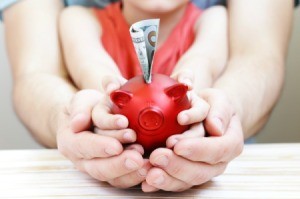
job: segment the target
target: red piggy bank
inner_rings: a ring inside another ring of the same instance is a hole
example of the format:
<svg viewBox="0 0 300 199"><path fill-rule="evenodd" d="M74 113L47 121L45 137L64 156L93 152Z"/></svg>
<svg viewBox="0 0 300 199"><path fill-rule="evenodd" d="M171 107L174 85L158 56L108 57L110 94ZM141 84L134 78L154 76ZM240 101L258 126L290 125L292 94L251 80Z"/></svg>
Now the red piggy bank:
<svg viewBox="0 0 300 199"><path fill-rule="evenodd" d="M112 92L110 96L113 103L112 109L112 113L117 114L121 114L127 117L129 121L129 128L133 129L137 134L137 143L141 144L144 148L147 155L148 154L155 149L159 147L164 147L166 143L166 139L170 136L175 134L179 134L187 130L190 126L182 126L177 121L177 117L178 113L191 107L190 103L186 94L188 89L187 86L176 81L165 75L159 74L154 74L152 77L152 82L148 84L144 81L143 76L137 76L131 79L118 90Z"/></svg>

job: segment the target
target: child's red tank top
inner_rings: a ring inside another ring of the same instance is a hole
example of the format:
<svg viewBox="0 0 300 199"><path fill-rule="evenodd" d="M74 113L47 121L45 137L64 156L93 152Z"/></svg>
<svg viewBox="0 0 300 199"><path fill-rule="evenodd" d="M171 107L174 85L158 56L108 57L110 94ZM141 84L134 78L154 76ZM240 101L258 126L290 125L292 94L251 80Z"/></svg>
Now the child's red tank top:
<svg viewBox="0 0 300 199"><path fill-rule="evenodd" d="M95 13L101 24L102 28L102 39L101 37L102 44L107 52L113 59L119 68L123 76L128 79L138 75L143 74L135 52L134 46L133 46L129 31L129 26L125 20L121 10L121 3L117 2L109 5L103 9L95 9ZM201 10L193 4L189 3L182 18L172 31L166 41L156 50L152 69L152 73L160 73L170 75L179 59L189 48L192 44L194 40L194 26L196 21L201 14Z"/></svg>

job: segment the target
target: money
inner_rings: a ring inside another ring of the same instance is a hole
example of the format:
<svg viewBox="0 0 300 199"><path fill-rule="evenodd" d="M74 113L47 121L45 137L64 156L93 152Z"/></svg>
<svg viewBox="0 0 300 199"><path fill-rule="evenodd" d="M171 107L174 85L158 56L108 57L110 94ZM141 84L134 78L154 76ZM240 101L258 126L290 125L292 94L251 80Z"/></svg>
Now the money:
<svg viewBox="0 0 300 199"><path fill-rule="evenodd" d="M135 50L138 57L139 62L142 68L144 79L146 83L151 83L151 78L152 66L158 38L159 23L159 19L150 19L148 20L144 20L133 24L130 28L130 33Z"/></svg>

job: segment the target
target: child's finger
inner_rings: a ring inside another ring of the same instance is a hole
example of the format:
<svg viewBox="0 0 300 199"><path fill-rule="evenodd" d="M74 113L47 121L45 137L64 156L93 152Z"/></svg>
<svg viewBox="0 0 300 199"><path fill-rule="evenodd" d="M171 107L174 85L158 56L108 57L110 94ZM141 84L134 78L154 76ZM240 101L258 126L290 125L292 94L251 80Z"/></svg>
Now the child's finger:
<svg viewBox="0 0 300 199"><path fill-rule="evenodd" d="M139 184L144 181L149 170L152 166L149 162L149 160L144 160L144 164L142 168L138 170L125 175L114 179L109 181L109 183L115 187L124 188L128 188Z"/></svg>
<svg viewBox="0 0 300 199"><path fill-rule="evenodd" d="M101 181L109 181L119 177L123 176L132 172L137 171L143 167L144 163L144 162L143 158L141 154L133 150L125 150L124 152L117 156L115 156L107 158L96 158L89 160L84 160L80 162L77 163L82 165L79 166L91 176Z"/></svg>
<svg viewBox="0 0 300 199"><path fill-rule="evenodd" d="M94 125L100 129L105 130L111 130L122 129L127 128L129 123L127 118L125 116L117 114L111 114L110 111L110 107L109 107L104 103L98 103L94 108L92 111L92 118Z"/></svg>
<svg viewBox="0 0 300 199"><path fill-rule="evenodd" d="M102 96L100 92L94 90L88 89L90 90L83 90L78 92L73 98L68 109L70 116L71 120L70 122L71 128L75 133L89 129L91 125L91 113L93 108L100 100Z"/></svg>
<svg viewBox="0 0 300 199"><path fill-rule="evenodd" d="M225 133L231 119L235 112L232 105L229 101L225 94L224 94L220 92L215 89L207 89L201 93L201 96L208 102L210 106L210 110L204 124L207 131L209 135L218 136L222 135Z"/></svg>
<svg viewBox="0 0 300 199"><path fill-rule="evenodd" d="M95 128L94 131L95 133L100 135L112 137L118 140L122 143L124 144L131 143L136 141L136 133L131 129L112 130L104 130L97 128Z"/></svg>
<svg viewBox="0 0 300 199"><path fill-rule="evenodd" d="M181 134L179 134L173 135L168 138L166 142L166 146L169 148L173 148L175 144L179 141L183 139L190 138L195 138L204 137L205 135L205 130L203 124L204 123L198 123L194 125L192 125L190 129Z"/></svg>
<svg viewBox="0 0 300 199"><path fill-rule="evenodd" d="M142 155L144 155L144 147L143 149L142 145L135 143L136 144L131 144L125 147L125 150L133 150L138 152Z"/></svg>
<svg viewBox="0 0 300 199"><path fill-rule="evenodd" d="M76 134L72 132L69 128L65 128L60 130L57 135L57 140L58 150L64 155L68 158L72 160L85 159L102 158L114 156L119 154L123 151L123 147L121 143L117 140L113 138L105 136L99 135L86 131Z"/></svg>
<svg viewBox="0 0 300 199"><path fill-rule="evenodd" d="M209 109L209 106L207 102L200 98L195 94L192 91L190 94L191 106L191 108L187 110L183 111L179 113L177 119L179 124L183 125L187 125L195 123L201 122L207 117Z"/></svg>
<svg viewBox="0 0 300 199"><path fill-rule="evenodd" d="M114 76L106 76L104 77L103 78L102 83L102 87L105 92L106 92L109 96L111 92L120 88L127 80L121 76L116 77Z"/></svg>
<svg viewBox="0 0 300 199"><path fill-rule="evenodd" d="M178 81L179 82L187 85L190 91L193 88L194 76L193 72L189 70L180 70L182 71L177 71L177 72L171 75L171 79L172 78Z"/></svg>

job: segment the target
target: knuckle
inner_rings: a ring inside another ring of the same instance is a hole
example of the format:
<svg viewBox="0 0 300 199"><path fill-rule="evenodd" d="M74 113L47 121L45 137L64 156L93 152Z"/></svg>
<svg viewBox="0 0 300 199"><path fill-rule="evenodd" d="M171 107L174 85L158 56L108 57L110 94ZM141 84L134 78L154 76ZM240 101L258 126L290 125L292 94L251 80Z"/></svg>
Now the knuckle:
<svg viewBox="0 0 300 199"><path fill-rule="evenodd" d="M184 173L183 169L184 167L182 165L178 164L170 164L169 168L170 172L171 173L175 176L179 176L179 175Z"/></svg>
<svg viewBox="0 0 300 199"><path fill-rule="evenodd" d="M91 171L89 172L91 172L93 177L100 181L106 182L110 180L112 180L107 176L106 172L98 168L99 169L95 169Z"/></svg>
<svg viewBox="0 0 300 199"><path fill-rule="evenodd" d="M243 142L240 142L236 144L236 150L235 148L236 153L236 156L240 155L242 153L244 146Z"/></svg>
<svg viewBox="0 0 300 199"><path fill-rule="evenodd" d="M80 135L78 135L77 138L73 144L73 147L76 152L77 157L85 159L90 159L94 158L90 155L92 154L87 153L87 147L85 146L91 146L90 142L88 141L90 140L86 140L85 142L80 141L82 140Z"/></svg>
<svg viewBox="0 0 300 199"><path fill-rule="evenodd" d="M228 149L225 147L218 147L216 151L216 153L213 157L212 155L212 159L210 160L210 164L216 164L222 161L222 160L226 155L227 153L228 155Z"/></svg>
<svg viewBox="0 0 300 199"><path fill-rule="evenodd" d="M182 192L192 187L190 186L186 186L184 187L176 188L178 189L173 191L175 192Z"/></svg>
<svg viewBox="0 0 300 199"><path fill-rule="evenodd" d="M67 158L70 158L70 152L68 143L70 142L65 142L61 135L58 134L57 141L57 148L59 152Z"/></svg>
<svg viewBox="0 0 300 199"><path fill-rule="evenodd" d="M201 171L198 171L191 179L188 183L188 184L195 185L199 185L204 183L209 180L208 176L205 172Z"/></svg>
<svg viewBox="0 0 300 199"><path fill-rule="evenodd" d="M220 175L224 173L227 167L227 163L221 163L218 171L216 175L216 176Z"/></svg>
<svg viewBox="0 0 300 199"><path fill-rule="evenodd" d="M66 146L63 144L59 142L57 146L59 152L63 155L68 158L69 154Z"/></svg>
<svg viewBox="0 0 300 199"><path fill-rule="evenodd" d="M83 151L85 151L84 145L83 147L83 143L79 142L77 142L76 146L77 156L80 158L88 159L92 159L92 157L88 154L87 154Z"/></svg>

